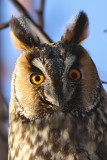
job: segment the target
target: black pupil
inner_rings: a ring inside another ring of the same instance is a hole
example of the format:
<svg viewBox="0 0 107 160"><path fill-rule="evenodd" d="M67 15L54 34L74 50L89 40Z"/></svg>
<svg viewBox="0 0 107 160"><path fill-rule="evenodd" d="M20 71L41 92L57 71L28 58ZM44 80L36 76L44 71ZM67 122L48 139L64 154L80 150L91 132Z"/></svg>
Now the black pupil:
<svg viewBox="0 0 107 160"><path fill-rule="evenodd" d="M35 79L35 81L39 82L40 80L40 76L36 76Z"/></svg>
<svg viewBox="0 0 107 160"><path fill-rule="evenodd" d="M77 73L73 72L71 76L73 80L74 78L74 80L77 79Z"/></svg>

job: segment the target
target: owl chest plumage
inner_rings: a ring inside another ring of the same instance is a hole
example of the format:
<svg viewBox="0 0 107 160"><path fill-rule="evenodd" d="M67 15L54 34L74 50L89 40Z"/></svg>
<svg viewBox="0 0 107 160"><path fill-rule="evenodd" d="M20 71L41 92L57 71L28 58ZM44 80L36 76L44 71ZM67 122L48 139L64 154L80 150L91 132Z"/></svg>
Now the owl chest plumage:
<svg viewBox="0 0 107 160"><path fill-rule="evenodd" d="M98 144L103 141L103 140L106 135L104 135L104 126L103 128L102 123L104 124L104 120L105 118L102 111L101 110L97 112L97 115L93 114L89 117L82 115L80 118L78 114L74 120L74 115L70 114L56 113L53 115L44 119L37 119L36 121L32 121L28 122L20 120L20 122L18 122L16 117L12 118L12 124L11 121L11 117L10 120L10 134L9 132L10 140L9 138L10 148L9 148L11 151L9 156L9 160L26 160L66 160L76 160L74 159L81 160L90 160L88 159L95 160L100 160L98 154L96 153L98 149ZM96 117L102 115L102 122L98 123Z"/></svg>

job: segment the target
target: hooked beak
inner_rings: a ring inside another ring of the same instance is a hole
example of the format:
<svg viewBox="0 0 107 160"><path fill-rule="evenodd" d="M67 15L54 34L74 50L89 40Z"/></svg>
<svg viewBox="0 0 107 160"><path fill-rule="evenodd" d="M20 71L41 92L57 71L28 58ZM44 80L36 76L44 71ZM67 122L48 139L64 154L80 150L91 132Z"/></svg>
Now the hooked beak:
<svg viewBox="0 0 107 160"><path fill-rule="evenodd" d="M49 105L53 105L59 108L61 108L63 105L62 99L58 98L59 99L53 99L49 100L46 98L44 98L44 99L40 97L41 101L46 104Z"/></svg>
<svg viewBox="0 0 107 160"><path fill-rule="evenodd" d="M45 98L46 96L45 100L47 103L55 106L59 108L61 108L63 105L64 104L63 99L63 95L61 89L61 87L60 86L56 86L56 90L52 89L52 86L51 89L48 90L48 93L45 93Z"/></svg>

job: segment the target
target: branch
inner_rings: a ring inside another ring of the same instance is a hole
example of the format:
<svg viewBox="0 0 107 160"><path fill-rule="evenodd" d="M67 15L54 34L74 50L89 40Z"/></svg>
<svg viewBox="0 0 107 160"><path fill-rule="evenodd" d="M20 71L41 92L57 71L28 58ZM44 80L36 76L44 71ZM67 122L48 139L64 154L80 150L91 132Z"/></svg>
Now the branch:
<svg viewBox="0 0 107 160"><path fill-rule="evenodd" d="M0 25L0 30L8 27L9 26L9 22L1 24Z"/></svg>
<svg viewBox="0 0 107 160"><path fill-rule="evenodd" d="M2 94L1 92L0 94L0 120L6 120L8 117L8 105L3 95Z"/></svg>
<svg viewBox="0 0 107 160"><path fill-rule="evenodd" d="M2 94L0 92L0 120L6 120L8 117L8 105Z"/></svg>
<svg viewBox="0 0 107 160"><path fill-rule="evenodd" d="M38 19L38 23L41 28L43 28L44 24L43 16L44 14L44 8L45 0L41 0L39 8L36 12L37 14Z"/></svg>
<svg viewBox="0 0 107 160"><path fill-rule="evenodd" d="M45 33L41 27L35 22L34 21L31 16L27 11L18 1L14 0L9 0L12 2L22 15L27 17L32 23L33 27L31 26L29 26L33 28L33 32L34 30L39 38L40 36L40 39L44 42L49 43L53 42L52 41L49 36Z"/></svg>
<svg viewBox="0 0 107 160"><path fill-rule="evenodd" d="M105 28L104 33L107 33L107 29L106 30Z"/></svg>
<svg viewBox="0 0 107 160"><path fill-rule="evenodd" d="M102 82L101 80L102 84L107 84L107 82L103 81Z"/></svg>

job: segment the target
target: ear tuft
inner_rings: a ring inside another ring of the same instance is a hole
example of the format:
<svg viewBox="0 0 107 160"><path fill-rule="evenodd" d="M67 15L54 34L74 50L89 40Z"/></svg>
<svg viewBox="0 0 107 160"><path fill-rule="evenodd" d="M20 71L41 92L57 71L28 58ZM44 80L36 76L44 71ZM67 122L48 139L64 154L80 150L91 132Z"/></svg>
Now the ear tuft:
<svg viewBox="0 0 107 160"><path fill-rule="evenodd" d="M88 34L88 20L87 15L83 12L79 12L74 18L71 22L71 23L67 29L66 29L64 34L62 38L64 41L70 42L78 44L82 42L83 40L87 38Z"/></svg>
<svg viewBox="0 0 107 160"><path fill-rule="evenodd" d="M16 48L22 50L26 50L34 46L35 46L39 45L40 41L35 37L33 35L28 25L28 19L25 17L21 17L17 18L13 17L10 22L9 24L10 34L11 38L13 43Z"/></svg>

